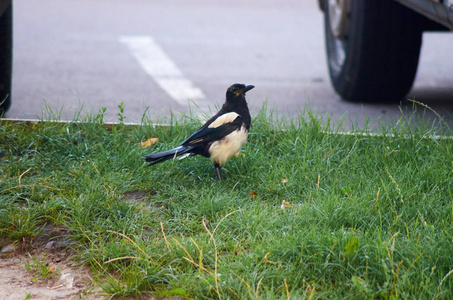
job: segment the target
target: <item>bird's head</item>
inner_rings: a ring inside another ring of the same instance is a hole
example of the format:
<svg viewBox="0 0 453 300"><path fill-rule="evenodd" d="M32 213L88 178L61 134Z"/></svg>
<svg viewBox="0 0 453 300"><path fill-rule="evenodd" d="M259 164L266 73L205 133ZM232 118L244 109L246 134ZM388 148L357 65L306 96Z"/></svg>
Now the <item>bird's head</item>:
<svg viewBox="0 0 453 300"><path fill-rule="evenodd" d="M254 86L252 85L247 85L241 84L235 83L237 84L234 84L228 88L226 94L226 98L227 102L234 102L240 99L244 99L246 92L254 88Z"/></svg>

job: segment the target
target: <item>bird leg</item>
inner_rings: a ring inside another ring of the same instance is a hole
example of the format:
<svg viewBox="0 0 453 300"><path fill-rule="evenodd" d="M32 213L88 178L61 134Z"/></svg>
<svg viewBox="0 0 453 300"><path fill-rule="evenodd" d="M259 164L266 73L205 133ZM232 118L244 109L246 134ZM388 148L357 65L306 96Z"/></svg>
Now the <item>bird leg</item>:
<svg viewBox="0 0 453 300"><path fill-rule="evenodd" d="M222 180L223 178L220 170L220 166L219 165L215 165L215 167L219 180Z"/></svg>

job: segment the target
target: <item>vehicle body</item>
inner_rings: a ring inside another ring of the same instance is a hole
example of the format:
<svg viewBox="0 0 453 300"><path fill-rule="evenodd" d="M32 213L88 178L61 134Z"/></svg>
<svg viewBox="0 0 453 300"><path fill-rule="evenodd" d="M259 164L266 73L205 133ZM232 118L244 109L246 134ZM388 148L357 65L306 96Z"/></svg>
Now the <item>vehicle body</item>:
<svg viewBox="0 0 453 300"><path fill-rule="evenodd" d="M329 73L333 87L341 97L349 101L362 102L389 102L402 100L412 86L416 74L422 41L422 32L427 31L453 31L453 0L318 0L320 7L324 13L326 48Z"/></svg>
<svg viewBox="0 0 453 300"><path fill-rule="evenodd" d="M12 0L0 0L0 117L7 111L11 104L11 90L12 68Z"/></svg>

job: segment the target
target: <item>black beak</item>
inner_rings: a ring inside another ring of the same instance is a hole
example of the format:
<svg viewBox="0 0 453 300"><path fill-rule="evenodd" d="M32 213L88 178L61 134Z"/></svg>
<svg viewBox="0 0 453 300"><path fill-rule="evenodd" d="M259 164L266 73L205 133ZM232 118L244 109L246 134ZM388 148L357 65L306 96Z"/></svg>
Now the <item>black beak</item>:
<svg viewBox="0 0 453 300"><path fill-rule="evenodd" d="M242 90L241 88L241 92L245 95L246 92L254 88L256 86L252 85L249 85L245 86Z"/></svg>

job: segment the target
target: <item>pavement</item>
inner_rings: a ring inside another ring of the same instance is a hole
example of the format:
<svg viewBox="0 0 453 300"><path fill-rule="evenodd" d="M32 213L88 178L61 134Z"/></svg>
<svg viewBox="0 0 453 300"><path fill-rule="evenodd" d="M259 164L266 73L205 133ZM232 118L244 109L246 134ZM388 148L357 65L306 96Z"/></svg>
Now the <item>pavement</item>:
<svg viewBox="0 0 453 300"><path fill-rule="evenodd" d="M322 116L331 116L332 121L345 116L345 126L361 127L368 122L396 122L403 112L410 113L414 105L410 102L395 104L362 104L343 101L333 90L329 80L324 50L323 17L315 1L285 0L281 1L261 0L240 1L234 0L205 1L93 0L16 0L14 4L14 48L12 106L6 117L24 119L46 119L50 111L60 119L69 120L88 114L96 115L102 108L106 108L105 121L117 121L120 103L124 103L125 122L140 122L144 115L156 121L163 121L171 114L213 112L223 103L226 88L234 82L252 84L257 87L246 95L253 114L265 103L279 115L295 118L304 110L309 109ZM424 37L418 73L413 88L407 97L426 104L451 123L453 112L453 42L453 33L426 33ZM437 115L428 110L426 116L433 120ZM417 113L424 114L420 106ZM153 57L159 57L159 65Z"/></svg>

